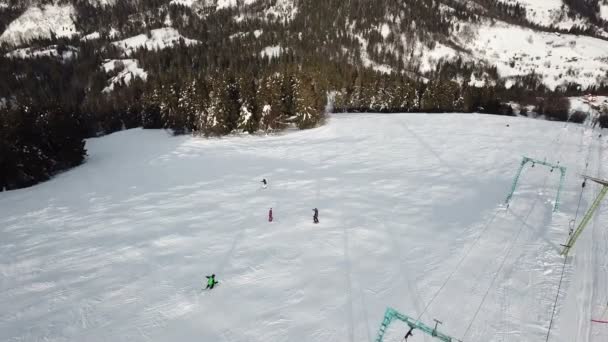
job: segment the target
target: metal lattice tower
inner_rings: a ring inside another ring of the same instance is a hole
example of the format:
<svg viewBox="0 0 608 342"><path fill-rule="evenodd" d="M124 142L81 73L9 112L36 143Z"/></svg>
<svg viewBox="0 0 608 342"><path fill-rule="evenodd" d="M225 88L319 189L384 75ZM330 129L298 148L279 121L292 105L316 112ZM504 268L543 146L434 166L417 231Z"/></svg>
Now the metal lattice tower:
<svg viewBox="0 0 608 342"><path fill-rule="evenodd" d="M545 166L550 167L552 171L556 169L560 171L560 181L557 192L555 202L554 208L554 212L559 209L559 203L561 191L562 190L566 172L566 168L559 165L559 161L557 164L553 164L543 161L531 158L524 156L520 164L520 166L513 181L512 187L510 192L506 199L505 203L508 204L513 196L515 191L518 184L519 179L524 168L528 163L532 164L533 168L536 164Z"/></svg>
<svg viewBox="0 0 608 342"><path fill-rule="evenodd" d="M441 323L438 321L436 321L435 328L428 326L423 323L408 316L400 313L396 310L389 307L387 308L376 339L375 342L383 342L383 338L387 328L395 319L405 322L411 329L417 329L441 341L448 342L463 342L459 340L449 336L442 333L437 330L437 323Z"/></svg>
<svg viewBox="0 0 608 342"><path fill-rule="evenodd" d="M594 213L597 209L608 192L608 181L600 179L587 176L583 176L586 180L590 180L602 185L602 188L592 204L587 211L575 231L571 233L567 242L564 246L564 248L560 255L568 255L569 251L573 246L580 235L593 216Z"/></svg>

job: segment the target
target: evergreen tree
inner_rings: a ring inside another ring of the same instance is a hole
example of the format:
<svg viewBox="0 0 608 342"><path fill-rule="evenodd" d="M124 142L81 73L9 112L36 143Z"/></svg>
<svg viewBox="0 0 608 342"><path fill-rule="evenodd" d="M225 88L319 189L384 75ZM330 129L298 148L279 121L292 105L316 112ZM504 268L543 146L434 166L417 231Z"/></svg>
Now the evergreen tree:
<svg viewBox="0 0 608 342"><path fill-rule="evenodd" d="M242 79L240 85L241 105L239 109L239 114L238 129L244 132L253 133L259 130L260 114L256 98L256 80L251 76Z"/></svg>
<svg viewBox="0 0 608 342"><path fill-rule="evenodd" d="M294 76L292 84L292 90L295 114L295 121L298 128L302 129L313 128L319 123L321 116L321 110L318 108L316 98L312 84L312 81L301 74L299 78Z"/></svg>
<svg viewBox="0 0 608 342"><path fill-rule="evenodd" d="M281 103L280 94L279 78L275 76L267 76L262 79L257 96L258 105L261 109L261 129L266 132L283 128L284 124L281 120L283 119L280 107Z"/></svg>
<svg viewBox="0 0 608 342"><path fill-rule="evenodd" d="M160 96L160 90L154 86L144 94L143 102L144 104L142 109L141 118L142 126L145 128L154 129L162 127L161 119Z"/></svg>
<svg viewBox="0 0 608 342"><path fill-rule="evenodd" d="M214 87L214 90L210 91L208 105L204 110L205 117L202 126L202 130L206 136L213 135L220 135L225 134L227 129L225 124L226 112L224 104L222 100L222 96L221 91Z"/></svg>

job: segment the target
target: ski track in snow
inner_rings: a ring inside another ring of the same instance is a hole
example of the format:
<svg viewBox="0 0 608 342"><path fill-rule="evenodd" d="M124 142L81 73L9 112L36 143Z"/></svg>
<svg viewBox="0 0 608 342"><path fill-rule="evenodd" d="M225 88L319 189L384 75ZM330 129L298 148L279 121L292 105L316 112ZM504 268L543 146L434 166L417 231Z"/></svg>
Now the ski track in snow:
<svg viewBox="0 0 608 342"><path fill-rule="evenodd" d="M589 169L602 176L604 138L597 137L600 131L576 125L526 119L479 115L363 114L331 116L328 125L308 131L292 131L281 135L213 138L173 137L159 130L130 130L87 141L88 162L35 187L0 194L0 341L373 341L387 305L416 318L433 298L421 321L431 325L434 317L444 322L440 331L460 338L470 324L466 342L544 341L563 262L559 252L576 208L587 151L591 154ZM571 253L560 292L550 342L607 341L608 328L590 323L590 318L606 319L607 253L606 216L601 207ZM560 212L552 213L559 176L542 167L526 168L507 212L502 207L522 155L560 163L568 168ZM388 328L385 341L402 340L406 326L397 321ZM579 220L599 189L590 185L584 194ZM213 291L201 291L207 274L215 273L220 284ZM312 224L313 207L319 208L320 225ZM411 341L433 341L430 337L417 332ZM273 207L275 222L267 223L267 211ZM269 179L268 189L261 189L260 179ZM451 279L441 287L456 266Z"/></svg>

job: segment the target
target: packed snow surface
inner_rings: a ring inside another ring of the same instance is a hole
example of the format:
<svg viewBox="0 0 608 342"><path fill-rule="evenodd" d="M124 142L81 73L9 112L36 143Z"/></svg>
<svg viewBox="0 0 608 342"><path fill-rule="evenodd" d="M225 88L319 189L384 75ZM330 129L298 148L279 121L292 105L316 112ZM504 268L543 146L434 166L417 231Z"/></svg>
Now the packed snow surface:
<svg viewBox="0 0 608 342"><path fill-rule="evenodd" d="M0 43L6 43L16 45L27 42L36 38L50 38L53 32L58 37L68 37L79 34L74 23L74 18L76 14L73 6L69 4L60 5L48 4L40 7L36 6L31 6L20 16L9 24L5 31L0 36Z"/></svg>
<svg viewBox="0 0 608 342"><path fill-rule="evenodd" d="M174 28L167 27L158 29L151 30L149 36L146 33L111 43L123 49L126 55L128 55L140 48L145 48L149 50L159 50L171 47L179 43L182 39L186 45L194 45L200 43L198 40L190 39L184 37Z"/></svg>
<svg viewBox="0 0 608 342"><path fill-rule="evenodd" d="M477 115L333 115L325 127L279 135L205 139L186 136L175 137L163 131L135 129L87 141L88 162L35 187L0 194L0 341L373 341L387 305L430 324L439 318L441 331L468 342L539 341L545 339L563 263L559 251L567 236L569 221L574 217L581 188L580 172L605 178L606 138L584 126L527 119ZM608 341L608 326L591 324L590 318L606 319L607 292L608 212L603 204L568 258L550 341ZM568 168L560 211L552 213L559 175L541 166L526 168L508 210L503 204L523 155L556 162ZM578 219L600 189L591 181L584 190ZM401 341L406 328L398 322L389 327L385 341ZM219 284L213 291L201 291L206 275L215 274ZM434 341L417 330L409 341ZM320 225L312 224L312 208L319 208ZM275 221L267 222L267 211L273 207ZM267 189L260 188L262 177L270 181Z"/></svg>

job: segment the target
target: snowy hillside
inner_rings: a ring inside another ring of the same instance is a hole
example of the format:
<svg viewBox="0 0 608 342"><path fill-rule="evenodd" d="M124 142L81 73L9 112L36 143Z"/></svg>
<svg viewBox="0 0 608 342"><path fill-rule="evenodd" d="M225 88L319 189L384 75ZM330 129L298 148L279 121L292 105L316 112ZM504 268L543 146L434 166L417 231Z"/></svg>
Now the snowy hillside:
<svg viewBox="0 0 608 342"><path fill-rule="evenodd" d="M101 6L99 7L107 6L111 6L115 4L116 2L116 0L88 0L88 2L96 6Z"/></svg>
<svg viewBox="0 0 608 342"><path fill-rule="evenodd" d="M80 34L76 28L73 18L75 14L73 6L69 5L57 5L49 4L39 7L34 6L28 8L23 14L9 24L5 31L0 36L0 43L7 43L17 45L24 43L36 38L50 38L53 32L58 37L67 37Z"/></svg>
<svg viewBox="0 0 608 342"><path fill-rule="evenodd" d="M128 55L140 48L145 48L151 50L159 50L173 46L179 43L182 39L186 45L192 45L200 43L196 40L190 39L183 37L175 28L163 28L151 30L150 35L142 34L122 40L114 42L113 44L123 49L126 55Z"/></svg>
<svg viewBox="0 0 608 342"><path fill-rule="evenodd" d="M421 42L408 42L407 34L402 33L399 40L412 47L404 54L390 44L379 44L374 48L379 51L387 51L406 61L413 61L423 73L431 71L441 62L459 59L489 66L495 66L500 76L506 79L507 86L514 83L509 80L516 76L524 76L533 73L539 75L543 83L551 89L570 83L577 83L584 87L608 81L608 41L579 35L544 32L502 22L484 21L480 24L461 23L458 31L453 34L451 44L435 43L431 49ZM361 61L363 65L385 73L394 72L393 68L378 63L368 56L368 42L359 35L354 35L361 45ZM385 39L391 31L388 24L383 24L380 32ZM470 83L475 85L475 79Z"/></svg>
<svg viewBox="0 0 608 342"><path fill-rule="evenodd" d="M314 1L274 0L167 0L158 4L134 5L129 9L134 13L114 13L108 9L117 3L113 0L87 0L94 8L83 9L82 2L76 0L46 4L33 0L21 15L9 16L10 23L0 37L0 43L26 48L27 42L35 38L50 38L53 32L58 37L82 35L82 43L97 40L106 32L111 40L127 38L109 43L123 48L127 57L138 48L157 49L171 48L182 37L187 45L201 44L220 45L230 51L235 48L224 44L222 40L238 38L239 51L249 56L263 57L284 55L288 52L301 56L315 49L329 62L346 62L385 73L402 73L428 77L440 63L465 61L482 69L468 83L477 86L496 83L496 79L487 79L487 69L496 67L499 75L509 87L518 76L538 75L544 84L550 88L577 82L582 89L608 82L608 22L601 22L602 17L608 21L608 2L603 0L598 3L597 21L592 20L561 0L498 0L499 5L521 6L519 17L514 17L513 11L500 12L493 1L476 2L458 1L462 6L447 0L421 1L408 5L392 1L379 1L376 9L360 10L369 5L369 1L356 1L340 6L338 2L323 7L324 12L336 14L319 16ZM90 24L87 18L96 13L105 18L95 25ZM235 21L217 30L206 23L225 22L231 19ZM266 35L250 34L264 31ZM102 54L105 46L98 49Z"/></svg>
<svg viewBox="0 0 608 342"><path fill-rule="evenodd" d="M608 78L608 41L589 37L541 32L512 25L498 23L491 26L482 26L478 28L476 39L468 44L472 51L472 55L497 67L499 74L504 77L521 76L534 72L540 75L544 84L551 88L571 82L579 83L584 87L598 83Z"/></svg>
<svg viewBox="0 0 608 342"><path fill-rule="evenodd" d="M102 66L103 70L107 73L114 71L118 73L110 79L108 86L104 88L103 92L109 92L113 90L115 85L119 83L128 84L135 78L139 78L143 80L147 80L147 74L143 68L139 67L137 60L131 59L122 59L118 60L111 60L105 61Z"/></svg>
<svg viewBox="0 0 608 342"><path fill-rule="evenodd" d="M23 58L21 59L29 58L48 57L52 57L60 59L66 61L73 59L78 53L78 49L74 47L70 46L66 46L60 52L55 44L41 49L27 48L17 49L9 53L5 54L6 57L13 58Z"/></svg>
<svg viewBox="0 0 608 342"><path fill-rule="evenodd" d="M562 0L503 0L502 2L510 4L518 4L522 6L526 9L526 19L530 22L547 27L553 26L564 29L569 29L576 25L583 26L587 26L587 20L579 16L574 19L570 18L567 16L569 8Z"/></svg>
<svg viewBox="0 0 608 342"><path fill-rule="evenodd" d="M581 187L580 172L605 178L607 138L582 126L516 118L476 115L333 115L328 125L316 129L273 136L232 137L208 140L183 136L173 137L162 131L130 130L87 141L88 162L34 188L0 193L0 341L373 341L388 305L431 325L434 317L442 321L441 331L467 342L545 341L563 264L559 252L577 208ZM606 319L608 276L606 265L608 212L604 203L580 239L567 261L550 342L608 341L608 326L591 323L590 318ZM560 211L552 212L559 176L542 167L526 168L509 209L503 205L522 155L558 162L568 168ZM600 189L589 183L582 194L580 218ZM400 341L406 331L402 323L390 325L385 341ZM220 284L210 292L200 291L206 275L214 273ZM417 330L409 341L435 341ZM312 209L319 208L320 225L312 224ZM267 211L273 207L274 223L267 222ZM262 177L270 180L267 190L260 187Z"/></svg>

